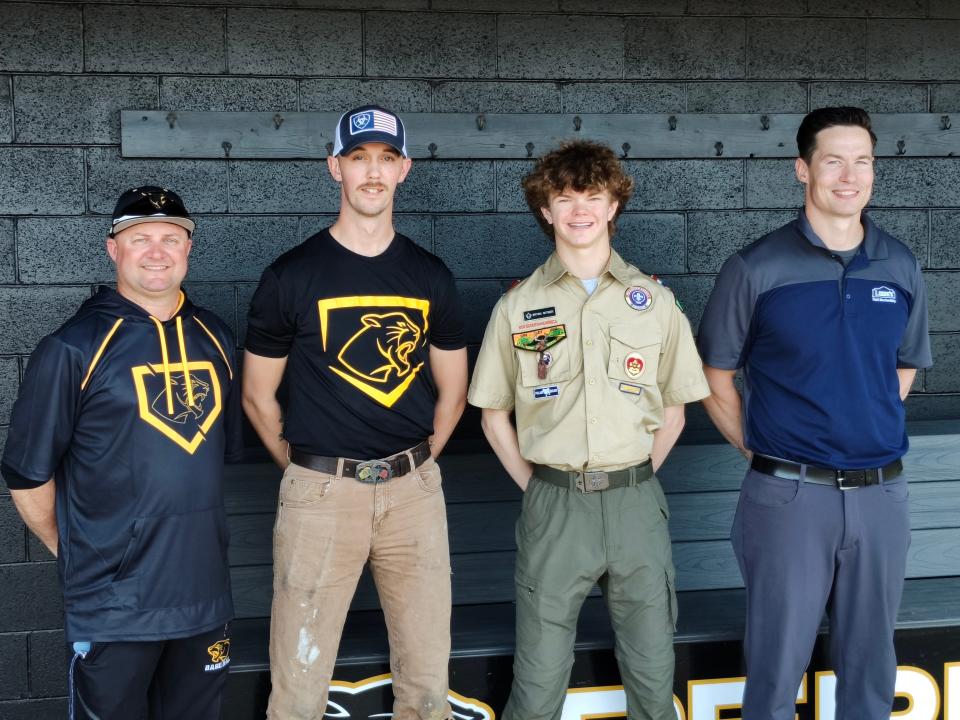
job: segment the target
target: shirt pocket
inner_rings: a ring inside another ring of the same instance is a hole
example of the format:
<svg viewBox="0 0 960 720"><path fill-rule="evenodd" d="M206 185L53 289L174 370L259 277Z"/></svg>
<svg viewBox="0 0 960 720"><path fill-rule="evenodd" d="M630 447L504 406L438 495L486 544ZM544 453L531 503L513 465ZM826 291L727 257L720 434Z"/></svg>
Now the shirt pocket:
<svg viewBox="0 0 960 720"><path fill-rule="evenodd" d="M609 330L610 336L608 375L618 389L628 394L631 387L656 389L661 345L661 338L658 327L654 325L643 326L629 325L612 325ZM637 392L638 397L643 392Z"/></svg>
<svg viewBox="0 0 960 720"><path fill-rule="evenodd" d="M538 352L530 350L516 349L522 385L526 387L549 385L569 381L571 376L571 366L569 337L544 351L551 356L545 378L540 378L538 372Z"/></svg>

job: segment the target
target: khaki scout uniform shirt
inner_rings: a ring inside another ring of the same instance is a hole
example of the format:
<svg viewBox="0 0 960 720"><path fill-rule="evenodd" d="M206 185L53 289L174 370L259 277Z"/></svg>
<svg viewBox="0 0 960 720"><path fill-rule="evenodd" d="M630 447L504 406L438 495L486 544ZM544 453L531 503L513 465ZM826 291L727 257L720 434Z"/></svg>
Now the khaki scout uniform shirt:
<svg viewBox="0 0 960 720"><path fill-rule="evenodd" d="M504 295L497 304L487 327L468 395L470 404L483 408L515 410L520 452L527 461L569 471L622 469L644 461L650 454L653 432L663 424L663 407L681 405L710 395L688 321L675 303L673 293L611 251L611 259L593 294L588 296L580 280L568 272L555 252L525 281ZM538 377L538 352L519 348L537 334L561 334L555 327L560 325L566 337L545 349L550 356L545 379Z"/></svg>

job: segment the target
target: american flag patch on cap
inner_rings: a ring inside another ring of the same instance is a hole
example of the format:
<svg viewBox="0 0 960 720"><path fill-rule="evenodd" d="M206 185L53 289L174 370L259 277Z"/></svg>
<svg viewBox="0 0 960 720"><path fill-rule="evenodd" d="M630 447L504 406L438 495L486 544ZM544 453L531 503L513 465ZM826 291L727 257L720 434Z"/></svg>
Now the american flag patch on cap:
<svg viewBox="0 0 960 720"><path fill-rule="evenodd" d="M395 136L397 135L397 120L393 115L374 109L356 113L350 117L350 131L351 135L364 132L376 131L388 133Z"/></svg>

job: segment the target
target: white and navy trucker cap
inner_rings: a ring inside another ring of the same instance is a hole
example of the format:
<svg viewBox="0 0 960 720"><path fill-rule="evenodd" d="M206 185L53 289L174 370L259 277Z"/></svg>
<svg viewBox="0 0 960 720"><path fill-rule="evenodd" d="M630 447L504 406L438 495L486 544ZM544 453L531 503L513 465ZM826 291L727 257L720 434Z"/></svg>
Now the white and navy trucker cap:
<svg viewBox="0 0 960 720"><path fill-rule="evenodd" d="M404 157L409 157L406 146L404 125L396 114L379 106L367 105L348 111L341 116L336 126L333 154L335 156L343 155L359 145L374 142L384 143L394 148Z"/></svg>

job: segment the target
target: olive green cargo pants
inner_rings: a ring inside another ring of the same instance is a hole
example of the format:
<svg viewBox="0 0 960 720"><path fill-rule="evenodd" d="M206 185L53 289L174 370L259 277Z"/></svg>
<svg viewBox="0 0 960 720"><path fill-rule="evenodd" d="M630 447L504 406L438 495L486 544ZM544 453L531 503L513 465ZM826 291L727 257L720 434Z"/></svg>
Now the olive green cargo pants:
<svg viewBox="0 0 960 720"><path fill-rule="evenodd" d="M501 720L559 720L572 666L577 619L583 603L595 583L599 583L608 607L616 637L615 652L627 699L629 720L674 720L673 691L674 659L673 640L676 618L676 601L670 540L667 527L668 509L660 484L654 477L637 485L585 494L533 478L525 494L515 532L518 549L516 568L516 644L513 686Z"/></svg>

